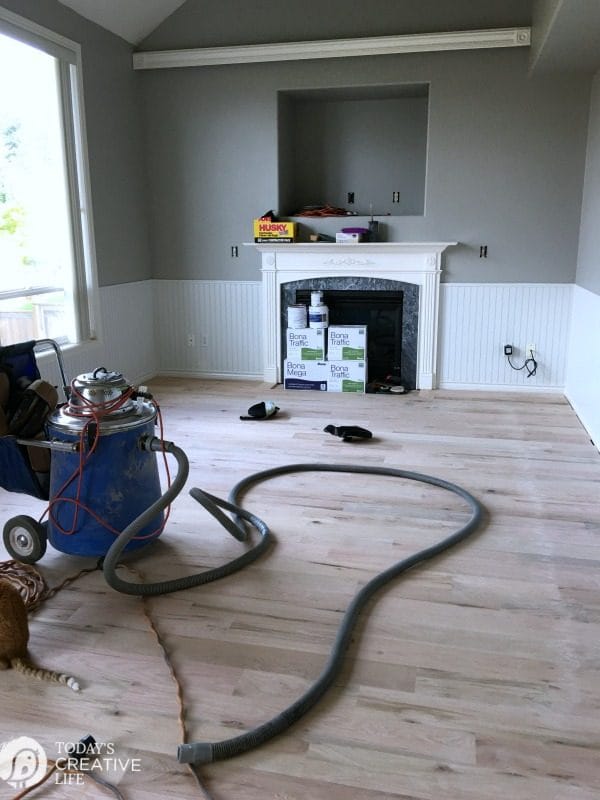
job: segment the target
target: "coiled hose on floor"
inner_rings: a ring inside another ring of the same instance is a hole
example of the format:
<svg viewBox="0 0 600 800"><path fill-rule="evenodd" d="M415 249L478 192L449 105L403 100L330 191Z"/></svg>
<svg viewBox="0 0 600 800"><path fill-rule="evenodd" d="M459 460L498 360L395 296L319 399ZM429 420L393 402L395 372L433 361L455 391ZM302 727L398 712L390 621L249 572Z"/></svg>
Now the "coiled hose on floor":
<svg viewBox="0 0 600 800"><path fill-rule="evenodd" d="M172 442L151 438L142 442L141 446L150 451L168 453L176 459L178 468L177 475L166 492L125 528L112 544L102 562L104 577L111 587L125 594L149 596L161 595L195 587L226 577L251 563L267 549L270 543L271 535L267 525L254 514L198 489L193 489L189 492L207 511L213 515L226 530L238 540L245 541L248 536L245 524L249 525L261 534L258 543L237 558L221 566L181 578L151 583L138 583L122 579L116 571L125 547L154 517L170 505L183 489L189 473L189 462L184 452ZM220 509L228 510L235 515L235 522Z"/></svg>
<svg viewBox="0 0 600 800"><path fill-rule="evenodd" d="M239 755L264 743L289 728L312 708L332 684L339 673L359 615L371 598L386 584L419 564L431 559L464 540L476 530L483 520L484 510L478 500L462 487L442 479L415 472L383 467L312 463L284 465L252 474L235 484L226 502L194 487L190 492L234 537L242 541L247 538L247 524L258 531L261 537L257 545L229 563L203 573L169 581L150 584L127 583L116 575L116 568L125 546L149 520L180 492L187 477L187 459L182 451L173 444L155 439L148 444L148 449L165 451L175 456L179 467L178 475L167 493L125 529L115 541L104 560L104 574L111 587L128 594L151 595L167 593L199 585L228 575L256 559L269 545L270 533L266 523L239 506L238 497L250 486L286 474L301 472L330 472L378 475L417 481L450 491L465 500L471 511L470 519L452 534L438 542L394 564L374 577L355 595L341 621L328 661L318 678L300 698L267 722L245 733L221 742L200 742L180 744L177 755L179 762L199 765ZM224 514L224 510L232 513L233 519Z"/></svg>

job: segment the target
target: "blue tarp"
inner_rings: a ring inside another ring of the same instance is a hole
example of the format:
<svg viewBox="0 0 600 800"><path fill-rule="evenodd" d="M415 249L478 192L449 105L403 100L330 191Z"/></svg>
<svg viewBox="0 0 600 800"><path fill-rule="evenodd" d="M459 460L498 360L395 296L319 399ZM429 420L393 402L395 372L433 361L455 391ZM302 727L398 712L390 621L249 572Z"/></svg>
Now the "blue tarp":
<svg viewBox="0 0 600 800"><path fill-rule="evenodd" d="M17 444L15 437L11 436L0 437L0 486L8 491L28 494L43 499L48 499L48 494L43 491L30 465L25 448ZM9 375L11 394L11 400L14 400L19 380L24 379L27 385L40 377L34 352L35 340L0 348L0 367Z"/></svg>
<svg viewBox="0 0 600 800"><path fill-rule="evenodd" d="M15 438L10 436L0 437L0 486L8 491L28 494L41 499L48 499L48 494L43 491L34 473L29 464L24 448L18 444Z"/></svg>

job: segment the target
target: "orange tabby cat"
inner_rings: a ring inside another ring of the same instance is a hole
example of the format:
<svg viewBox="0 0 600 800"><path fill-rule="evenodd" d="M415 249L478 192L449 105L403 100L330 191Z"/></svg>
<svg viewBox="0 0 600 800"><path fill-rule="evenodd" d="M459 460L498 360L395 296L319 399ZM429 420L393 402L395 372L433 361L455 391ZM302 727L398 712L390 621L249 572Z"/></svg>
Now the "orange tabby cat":
<svg viewBox="0 0 600 800"><path fill-rule="evenodd" d="M0 669L13 668L22 674L44 680L65 684L75 691L79 691L79 685L73 677L63 674L33 666L28 659L27 648L29 636L28 618L25 604L18 590L6 580L0 580Z"/></svg>

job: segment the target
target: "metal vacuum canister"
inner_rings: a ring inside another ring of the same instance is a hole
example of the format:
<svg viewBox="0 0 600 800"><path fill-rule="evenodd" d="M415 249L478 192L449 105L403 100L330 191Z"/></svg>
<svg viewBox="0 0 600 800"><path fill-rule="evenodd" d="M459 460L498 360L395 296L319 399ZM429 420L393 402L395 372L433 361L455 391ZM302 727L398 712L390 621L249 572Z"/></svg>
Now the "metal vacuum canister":
<svg viewBox="0 0 600 800"><path fill-rule="evenodd" d="M162 495L155 452L144 451L140 445L142 438L155 436L156 407L148 400L127 398L122 405L100 419L99 438L94 453L88 454L94 438L95 427L90 408L73 391L69 404L58 409L51 417L47 425L48 439L79 444L84 426L90 423L84 438L83 453L54 451L51 459L50 492L51 506L48 525L48 540L58 551L83 556L105 556L117 535L101 524L101 519L119 533ZM100 369L79 376L72 384L79 394L95 404L118 402L130 387L121 374ZM160 512L127 546L126 551L141 547L155 539L160 534L164 516ZM77 474L81 457L85 461L80 480Z"/></svg>

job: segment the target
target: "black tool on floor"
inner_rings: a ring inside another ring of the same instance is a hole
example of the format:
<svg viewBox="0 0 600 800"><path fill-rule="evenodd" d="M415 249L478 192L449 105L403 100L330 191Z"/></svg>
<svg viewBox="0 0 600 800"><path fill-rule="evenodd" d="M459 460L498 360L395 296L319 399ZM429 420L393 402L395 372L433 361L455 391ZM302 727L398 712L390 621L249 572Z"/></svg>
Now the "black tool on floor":
<svg viewBox="0 0 600 800"><path fill-rule="evenodd" d="M247 415L240 416L240 420L260 420L269 418L275 415L280 409L271 401L264 401L253 405L248 410Z"/></svg>
<svg viewBox="0 0 600 800"><path fill-rule="evenodd" d="M324 431L343 439L343 441L350 442L359 439L372 439L372 433L368 430L359 426L337 426L329 425L324 428Z"/></svg>

